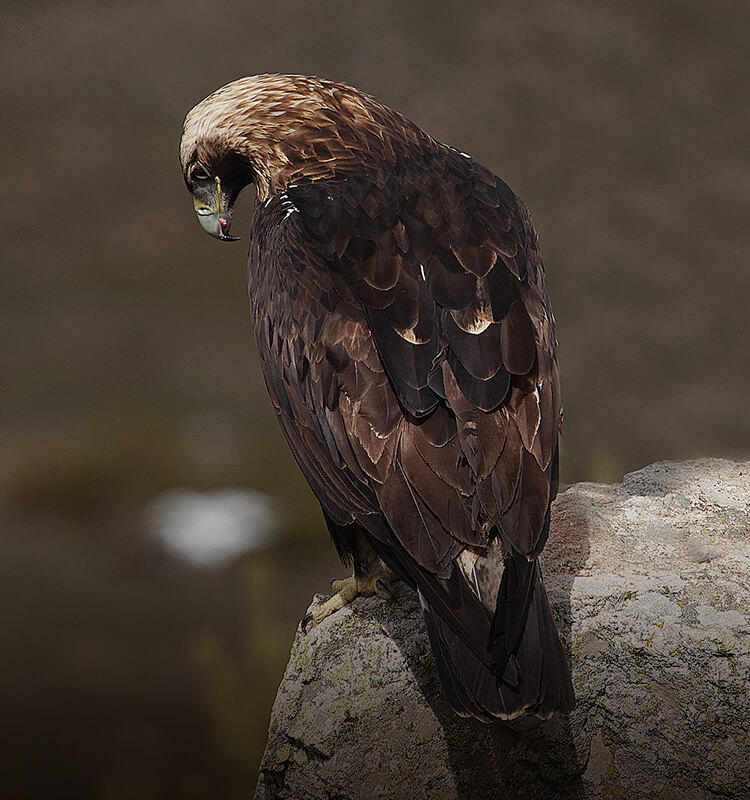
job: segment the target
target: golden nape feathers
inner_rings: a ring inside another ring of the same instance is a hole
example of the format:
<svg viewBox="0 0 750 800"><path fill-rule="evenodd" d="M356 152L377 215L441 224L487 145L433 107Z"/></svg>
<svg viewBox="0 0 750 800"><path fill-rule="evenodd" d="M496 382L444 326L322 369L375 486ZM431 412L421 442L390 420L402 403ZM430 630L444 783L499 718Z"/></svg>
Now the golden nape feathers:
<svg viewBox="0 0 750 800"><path fill-rule="evenodd" d="M196 160L209 159L222 152L237 152L252 162L258 174L261 200L290 183L305 178L323 179L349 167L354 170L371 160L394 160L396 152L425 145L432 140L414 124L369 96L343 84L305 76L272 74L241 78L217 90L194 107L186 117L180 149L180 159L183 167Z"/></svg>

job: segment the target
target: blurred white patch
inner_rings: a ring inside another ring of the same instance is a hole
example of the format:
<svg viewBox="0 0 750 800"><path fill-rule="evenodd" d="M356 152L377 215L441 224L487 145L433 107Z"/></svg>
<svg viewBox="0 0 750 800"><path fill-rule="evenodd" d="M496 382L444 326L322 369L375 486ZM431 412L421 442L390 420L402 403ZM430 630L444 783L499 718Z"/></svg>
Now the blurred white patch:
<svg viewBox="0 0 750 800"><path fill-rule="evenodd" d="M260 493L243 489L227 489L209 493L173 490L159 496L146 508L146 517L150 532L159 540L170 553L196 566L214 567L224 565L242 554L268 545L274 540L279 517L270 498Z"/></svg>

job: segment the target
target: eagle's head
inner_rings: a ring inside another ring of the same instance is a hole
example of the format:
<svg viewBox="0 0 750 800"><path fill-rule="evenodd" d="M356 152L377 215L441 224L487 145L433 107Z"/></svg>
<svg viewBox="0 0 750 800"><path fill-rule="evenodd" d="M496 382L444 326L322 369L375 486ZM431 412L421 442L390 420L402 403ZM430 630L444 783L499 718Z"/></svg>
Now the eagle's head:
<svg viewBox="0 0 750 800"><path fill-rule="evenodd" d="M234 241L240 238L229 234L233 205L242 189L255 179L253 170L241 160L233 157L231 152L224 153L220 150L211 150L195 156L184 168L184 178L187 186L193 196L193 204L200 223L204 230L216 238L226 241Z"/></svg>
<svg viewBox="0 0 750 800"><path fill-rule="evenodd" d="M250 183L255 184L257 200L262 201L293 183L327 178L360 169L377 153L381 163L395 160L404 149L425 146L429 138L415 126L371 97L347 85L306 76L273 74L241 78L219 89L196 105L186 116L180 148L180 159L186 184L193 196L195 211L204 230L220 240L236 240L229 233L233 205L242 189Z"/></svg>
<svg viewBox="0 0 750 800"><path fill-rule="evenodd" d="M180 159L185 182L193 197L193 202L201 227L219 240L232 241L238 238L229 234L233 205L244 187L253 182L263 193L268 191L270 163L274 160L270 142L279 135L267 124L273 119L274 105L271 95L273 87L280 94L285 87L273 76L259 76L240 79L221 88L197 104L186 116L180 148Z"/></svg>

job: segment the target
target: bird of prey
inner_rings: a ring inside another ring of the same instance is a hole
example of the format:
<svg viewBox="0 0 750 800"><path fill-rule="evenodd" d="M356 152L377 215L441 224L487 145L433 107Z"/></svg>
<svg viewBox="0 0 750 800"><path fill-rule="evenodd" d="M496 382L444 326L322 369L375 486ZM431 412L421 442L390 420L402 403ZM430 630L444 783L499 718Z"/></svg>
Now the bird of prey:
<svg viewBox="0 0 750 800"><path fill-rule="evenodd" d="M352 576L333 585L339 591L313 615L314 623L359 595L387 589L396 577L417 591L442 686L455 712L487 721L527 713L543 717L572 711L575 702L568 664L553 620L538 561L550 528L550 506L557 490L561 406L554 325L537 238L527 207L500 178L467 154L435 140L408 119L351 86L307 76L259 75L230 82L197 104L186 116L180 150L181 167L202 228L220 240L229 241L233 205L244 186L255 185L255 200L249 246L249 290L254 330L266 385L291 451L319 502L341 560L354 566Z"/></svg>

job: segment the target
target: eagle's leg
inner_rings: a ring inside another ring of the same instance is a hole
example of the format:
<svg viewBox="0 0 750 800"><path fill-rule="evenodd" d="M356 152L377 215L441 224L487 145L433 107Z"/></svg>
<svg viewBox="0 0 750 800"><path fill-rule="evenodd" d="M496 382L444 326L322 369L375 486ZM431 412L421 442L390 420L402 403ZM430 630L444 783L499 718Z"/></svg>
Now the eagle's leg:
<svg viewBox="0 0 750 800"><path fill-rule="evenodd" d="M312 612L307 614L302 621L302 628L304 632L311 624L317 624L331 614L346 606L359 596L370 596L375 594L384 599L393 600L397 597L391 585L398 577L378 559L376 568L366 574L358 574L356 568L353 575L344 579L332 581L332 587L336 593Z"/></svg>
<svg viewBox="0 0 750 800"><path fill-rule="evenodd" d="M395 599L396 595L391 586L398 578L382 561L372 545L368 534L357 524L342 526L337 525L324 513L332 538L342 561L353 564L353 575L342 580L331 581L335 594L302 620L303 632L312 623L317 624L326 617L350 603L359 595L377 595L385 599Z"/></svg>

